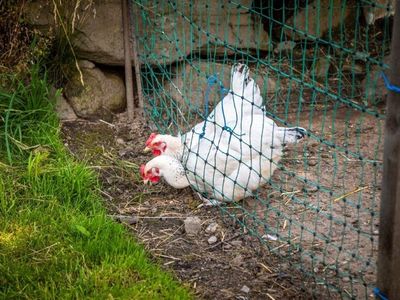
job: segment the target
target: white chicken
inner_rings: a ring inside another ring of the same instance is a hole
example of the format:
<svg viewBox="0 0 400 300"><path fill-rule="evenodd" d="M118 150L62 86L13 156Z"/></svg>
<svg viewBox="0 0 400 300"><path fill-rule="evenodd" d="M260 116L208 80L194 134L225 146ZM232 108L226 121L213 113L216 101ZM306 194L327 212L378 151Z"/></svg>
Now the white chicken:
<svg viewBox="0 0 400 300"><path fill-rule="evenodd" d="M217 205L221 202L237 201L251 195L254 191L267 182L272 175L282 155L282 150L285 144L293 143L302 138L306 135L306 130L300 127L286 128L277 126L274 121L266 117L262 104L262 98L258 87L254 80L248 78L248 68L233 67L231 87L234 92L222 100L223 104L219 103L207 119L205 134L200 137L204 123L199 123L189 132L184 135L183 145L180 138L166 135L155 135L146 146L151 149L154 144L163 146L156 149L165 154L158 156L140 168L144 182L158 182L161 176L172 186L176 188L183 188L190 185L204 196L203 200L209 205ZM230 103L230 109L225 109L226 103ZM240 77L235 75L238 73L245 75ZM244 97L237 96L237 92Z"/></svg>
<svg viewBox="0 0 400 300"><path fill-rule="evenodd" d="M155 156L163 154L175 157L181 159L183 152L183 143L189 144L194 135L200 135L205 128L204 136L214 131L216 126L219 130L225 127L228 122L234 121L233 126L237 125L238 121L245 115L254 113L253 106L260 108L263 101L258 86L253 79L249 78L249 69L247 65L241 64L236 64L231 67L230 88L231 88L224 98L217 104L206 120L196 125L188 132L181 136L164 135L152 133L146 142L145 152L151 151ZM204 124L206 125L204 129Z"/></svg>

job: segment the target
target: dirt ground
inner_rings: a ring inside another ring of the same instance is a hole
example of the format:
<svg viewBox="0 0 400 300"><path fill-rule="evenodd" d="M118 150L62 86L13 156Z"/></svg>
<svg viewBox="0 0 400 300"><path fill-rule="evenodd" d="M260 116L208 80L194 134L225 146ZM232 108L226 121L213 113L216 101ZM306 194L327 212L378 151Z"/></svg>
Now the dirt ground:
<svg viewBox="0 0 400 300"><path fill-rule="evenodd" d="M282 160L284 168L275 172L270 185L258 191L257 200L247 199L240 203L222 207L197 207L201 202L191 189L175 190L162 182L149 187L142 184L138 174L138 167L150 159L151 155L143 154L144 142L152 131L142 121L136 121L130 127L122 114L115 123L81 121L63 124L62 129L66 145L77 158L86 160L91 167L99 172L102 186L101 191L110 215L124 222L134 235L167 270L171 270L184 284L189 285L199 299L310 299L328 295L329 299L359 297L370 297L375 278L375 262L377 250L379 188L381 177L380 157L382 140L382 121L365 114L350 112L344 108L339 108L335 113L321 110L314 115L311 122L310 115L299 121L315 135L296 146L289 147ZM194 236L189 236L184 231L183 221L190 216L198 216L202 223L201 232ZM206 233L206 227L213 222L218 224L215 233ZM339 146L333 148L315 138L319 136ZM218 241L210 244L207 239L214 235ZM361 153L362 159L354 157L353 153ZM331 292L339 286L341 293Z"/></svg>

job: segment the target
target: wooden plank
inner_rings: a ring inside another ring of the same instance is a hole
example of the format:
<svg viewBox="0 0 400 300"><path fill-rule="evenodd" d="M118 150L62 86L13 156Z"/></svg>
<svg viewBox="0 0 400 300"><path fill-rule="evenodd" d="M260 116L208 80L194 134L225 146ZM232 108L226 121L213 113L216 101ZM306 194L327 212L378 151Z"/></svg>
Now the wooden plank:
<svg viewBox="0 0 400 300"><path fill-rule="evenodd" d="M136 80L136 84L138 99L138 109L139 107L138 113L142 116L144 115L143 106L144 108L143 99L143 95L141 79L140 67L140 63L138 53L138 48L135 34L132 30L131 39L132 37L132 50L135 72ZM129 0L129 8L131 11L132 7L131 2Z"/></svg>
<svg viewBox="0 0 400 300"><path fill-rule="evenodd" d="M129 0L121 0L122 2L123 25L124 41L124 47L125 69L125 83L126 91L127 109L128 119L133 122L134 116L134 109L133 86L133 80L131 58L131 52L129 20L129 14L127 2Z"/></svg>
<svg viewBox="0 0 400 300"><path fill-rule="evenodd" d="M380 230L379 243L378 266L378 276L377 280L378 286L382 292L386 294L390 299L400 299L400 94L392 91L388 94L386 114L384 150L384 157L381 207L379 232ZM391 83L396 86L400 86L400 0L396 1L396 10L394 18L389 77Z"/></svg>

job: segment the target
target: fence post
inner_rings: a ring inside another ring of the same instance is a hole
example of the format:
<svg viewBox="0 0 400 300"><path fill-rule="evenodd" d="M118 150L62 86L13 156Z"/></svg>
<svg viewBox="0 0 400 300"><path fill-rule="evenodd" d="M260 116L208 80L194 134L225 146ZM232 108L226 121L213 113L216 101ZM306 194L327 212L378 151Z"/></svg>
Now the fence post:
<svg viewBox="0 0 400 300"><path fill-rule="evenodd" d="M387 101L384 146L383 169L382 193L380 219L380 227L377 281L378 286L381 291L388 296L390 300L399 299L400 295L400 93L396 92L390 91ZM392 84L400 87L400 0L396 0L396 10L394 18L389 76L390 81Z"/></svg>
<svg viewBox="0 0 400 300"><path fill-rule="evenodd" d="M139 115L144 116L144 112L143 107L144 109L143 95L141 77L141 73L139 57L138 52L138 47L134 30L131 31L132 45L132 56L134 63L136 81L136 85L138 100ZM129 1L129 10L131 13L132 9L132 4L130 0Z"/></svg>
<svg viewBox="0 0 400 300"><path fill-rule="evenodd" d="M133 81L131 59L131 53L130 36L129 31L130 33L129 18L129 14L127 2L129 0L122 0L123 28L124 49L125 67L125 83L126 91L127 109L128 119L132 122L134 118L134 108L133 87Z"/></svg>

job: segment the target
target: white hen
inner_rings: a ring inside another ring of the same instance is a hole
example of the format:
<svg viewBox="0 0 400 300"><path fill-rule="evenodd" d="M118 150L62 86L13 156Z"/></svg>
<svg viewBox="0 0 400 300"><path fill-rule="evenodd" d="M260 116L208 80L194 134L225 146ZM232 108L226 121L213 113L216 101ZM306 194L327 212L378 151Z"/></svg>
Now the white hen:
<svg viewBox="0 0 400 300"><path fill-rule="evenodd" d="M258 87L254 80L248 78L248 67L234 69L233 76L237 73L242 73L242 90L239 92L239 84L232 79L231 86L234 92L222 100L223 104L219 103L207 119L205 134L200 137L204 123L197 124L191 131L186 134L183 145L179 145L177 138L175 140L176 149L172 156L162 155L152 160L142 167L142 178L156 182L162 175L172 187L181 188L191 185L199 192L209 199L211 204L217 204L221 201L236 201L250 195L258 188L267 182L273 173L282 155L283 146L288 143L293 143L302 138L306 135L306 130L300 127L286 128L277 126L274 121L266 117L262 106L262 98ZM169 148L169 137L163 140L161 135L159 139L166 146L165 150ZM176 158L181 156L180 161Z"/></svg>
<svg viewBox="0 0 400 300"><path fill-rule="evenodd" d="M210 135L216 130L220 130L225 127L228 123L235 128L238 123L245 115L254 114L255 108L261 108L263 100L261 96L259 88L253 79L249 78L249 67L241 63L232 65L230 80L230 89L223 99L219 102L211 112L205 121L199 123L186 133L181 136L164 135L152 133L146 142L145 152L152 151L155 156L163 154L177 158L181 158L183 153L183 143L190 145L193 138L202 134L204 129L204 135Z"/></svg>

